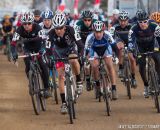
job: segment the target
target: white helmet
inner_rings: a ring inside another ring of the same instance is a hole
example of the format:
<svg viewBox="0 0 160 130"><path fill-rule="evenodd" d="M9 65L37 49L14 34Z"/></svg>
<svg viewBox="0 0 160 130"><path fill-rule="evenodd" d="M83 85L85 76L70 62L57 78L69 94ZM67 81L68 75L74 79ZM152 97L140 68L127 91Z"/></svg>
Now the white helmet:
<svg viewBox="0 0 160 130"><path fill-rule="evenodd" d="M66 17L64 13L60 13L60 11L58 14L57 12L53 18L53 26L56 27L60 27L65 25L66 23Z"/></svg>
<svg viewBox="0 0 160 130"><path fill-rule="evenodd" d="M112 13L113 14L114 14L118 15L120 12L118 9L114 9Z"/></svg>
<svg viewBox="0 0 160 130"><path fill-rule="evenodd" d="M65 9L64 12L66 16L70 15L71 12L70 9Z"/></svg>
<svg viewBox="0 0 160 130"><path fill-rule="evenodd" d="M22 23L27 22L28 22L32 23L34 20L34 14L31 12L26 12L22 14L21 21Z"/></svg>
<svg viewBox="0 0 160 130"><path fill-rule="evenodd" d="M101 21L97 21L93 23L92 27L94 31L104 31L106 27L104 23Z"/></svg>

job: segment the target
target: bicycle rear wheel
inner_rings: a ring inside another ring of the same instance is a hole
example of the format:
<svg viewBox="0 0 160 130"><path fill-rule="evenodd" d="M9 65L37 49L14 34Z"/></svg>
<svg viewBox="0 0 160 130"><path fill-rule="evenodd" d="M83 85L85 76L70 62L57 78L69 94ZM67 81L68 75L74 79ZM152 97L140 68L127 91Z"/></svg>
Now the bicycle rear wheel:
<svg viewBox="0 0 160 130"><path fill-rule="evenodd" d="M35 74L34 75L32 71L29 71L29 90L31 98L34 111L36 115L39 115L40 113L40 101L38 91L39 91L37 77Z"/></svg>

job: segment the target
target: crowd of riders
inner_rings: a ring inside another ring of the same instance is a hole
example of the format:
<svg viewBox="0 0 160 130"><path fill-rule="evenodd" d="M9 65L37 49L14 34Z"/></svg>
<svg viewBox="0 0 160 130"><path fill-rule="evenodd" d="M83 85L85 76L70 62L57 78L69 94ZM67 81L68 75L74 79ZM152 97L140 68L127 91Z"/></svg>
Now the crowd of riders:
<svg viewBox="0 0 160 130"><path fill-rule="evenodd" d="M127 11L123 10L114 9L112 19L107 19L102 9L96 9L92 10L88 9L83 10L80 15L72 16L69 9L65 9L63 12L58 10L54 12L50 10L40 11L41 10L28 11L21 13L14 12L13 17L9 15L5 15L0 25L0 29L2 37L2 46L5 55L6 41L6 35L10 33L12 58L15 63L18 58L18 53L16 47L17 41L23 39L23 54L34 53L39 53L38 61L43 73L42 78L44 82L45 90L45 96L46 98L50 97L50 91L48 85L48 77L49 77L47 64L41 57L48 54L54 58L75 57L82 57L81 62L77 59L71 60L70 63L76 78L77 92L81 96L84 84L80 74L81 68L84 64L84 62L88 60L93 72L93 78L98 89L100 89L99 72L99 63L96 58L99 56L104 56L105 65L108 70L111 81L112 100L116 100L118 99L116 70L113 64L113 54L115 54L119 61L118 66L118 76L123 78L123 48L128 46L129 52L129 58L131 65L131 83L133 88L137 88L138 84L136 80L136 65L139 64L139 71L144 84L144 95L147 99L149 95L149 85L145 78L144 73L145 60L142 58L136 59L136 52L143 53L149 51L154 51L156 46L159 50L160 46L160 12L154 12L150 15L143 10L138 10L135 15L135 17L131 19L129 14ZM61 110L61 114L67 113L67 107L65 99L64 85L64 64L60 61L55 64L58 75L58 85L62 103ZM159 87L160 85L160 53L156 53L153 57L157 73L159 77ZM85 68L86 86L86 90L90 92L91 88L90 80L91 76L87 67ZM30 66L30 58L24 58L26 76L28 77L28 74Z"/></svg>

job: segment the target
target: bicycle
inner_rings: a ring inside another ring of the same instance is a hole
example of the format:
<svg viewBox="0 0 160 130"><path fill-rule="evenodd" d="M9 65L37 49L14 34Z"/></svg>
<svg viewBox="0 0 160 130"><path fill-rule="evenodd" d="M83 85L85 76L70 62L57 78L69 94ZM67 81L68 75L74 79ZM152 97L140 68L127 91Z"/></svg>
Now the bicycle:
<svg viewBox="0 0 160 130"><path fill-rule="evenodd" d="M56 61L60 61L64 63L65 67L65 97L67 105L68 111L70 122L70 124L73 124L73 119L76 119L75 108L74 104L78 95L74 90L75 88L76 90L76 84L74 76L72 72L71 66L69 62L69 60L74 59L78 59L78 57L72 57L68 58L58 58L53 60Z"/></svg>
<svg viewBox="0 0 160 130"><path fill-rule="evenodd" d="M155 64L153 60L152 56L154 53L158 53L160 52L152 51L154 52L150 52L140 53L138 54L138 58L142 57L140 56L145 56L146 63L145 68L145 75L148 82L150 91L149 95L151 95L151 96L154 101L154 103L158 113L160 113L160 90L158 82L158 77L157 73L155 69Z"/></svg>
<svg viewBox="0 0 160 130"><path fill-rule="evenodd" d="M131 98L131 90L132 84L131 80L132 80L131 74L131 70L130 63L128 55L129 51L128 53L128 48L126 47L125 46L124 51L123 66L124 67L123 70L123 76L121 81L123 82L126 87L127 91L127 95L129 98L130 100Z"/></svg>
<svg viewBox="0 0 160 130"><path fill-rule="evenodd" d="M51 88L51 92L53 101L56 101L56 104L58 104L58 98L57 89L58 87L56 81L56 71L55 64L51 56L49 58L49 65L48 63L49 69L49 87Z"/></svg>
<svg viewBox="0 0 160 130"><path fill-rule="evenodd" d="M102 96L105 102L107 115L110 116L111 108L110 104L111 98L111 89L110 91L111 86L111 82L108 74L106 70L105 65L103 61L104 58L100 56L97 58L95 58L99 60L99 65L100 63L99 67L100 77L100 88L98 89L95 84L94 82L94 86L96 87L93 87L97 89L95 89L96 93L96 97L100 100L98 101L101 102L101 96Z"/></svg>
<svg viewBox="0 0 160 130"><path fill-rule="evenodd" d="M18 58L24 58L29 57L30 59L30 69L28 74L29 84L29 93L31 97L33 108L36 115L39 115L40 113L40 109L42 109L42 111L46 111L46 101L43 95L44 90L45 91L42 78L40 77L42 77L42 73L38 63L37 55L38 57L39 53L34 53L36 54L27 54L29 55L18 56Z"/></svg>

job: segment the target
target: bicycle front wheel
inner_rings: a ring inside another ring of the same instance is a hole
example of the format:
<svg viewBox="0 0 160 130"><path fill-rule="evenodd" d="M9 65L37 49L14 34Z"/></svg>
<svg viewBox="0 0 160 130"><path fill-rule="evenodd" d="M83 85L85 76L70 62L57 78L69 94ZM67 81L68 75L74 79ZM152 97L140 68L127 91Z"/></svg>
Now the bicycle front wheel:
<svg viewBox="0 0 160 130"><path fill-rule="evenodd" d="M41 90L44 90L44 85L41 73L39 71L37 74L38 84L39 88L39 92L38 92L41 106L42 111L46 111L46 99L44 97L42 92L44 92Z"/></svg>
<svg viewBox="0 0 160 130"><path fill-rule="evenodd" d="M129 63L130 62L126 61L126 64L124 68L125 73L124 77L125 75L125 83L127 90L127 95L129 98L130 100L131 98L131 79L130 74Z"/></svg>
<svg viewBox="0 0 160 130"><path fill-rule="evenodd" d="M102 83L103 91L103 95L105 102L107 115L110 116L111 109L110 104L110 94L108 90L107 82L105 76L106 75L102 75Z"/></svg>
<svg viewBox="0 0 160 130"><path fill-rule="evenodd" d="M32 71L29 71L29 90L31 98L34 111L36 115L39 115L40 113L40 100L38 92L39 91L38 84L37 76L35 74L34 75Z"/></svg>
<svg viewBox="0 0 160 130"><path fill-rule="evenodd" d="M71 86L71 82L68 76L66 78L66 85L67 89L66 87L67 93L66 91L67 97L67 102L68 112L70 120L70 123L73 124L73 120L75 117L75 113L74 104L72 92Z"/></svg>
<svg viewBox="0 0 160 130"><path fill-rule="evenodd" d="M160 113L160 101L159 92L158 83L158 79L157 74L153 68L152 71L150 73L150 77L151 81L150 81L152 86L151 86L154 90L153 95L155 106L157 110L158 113Z"/></svg>

